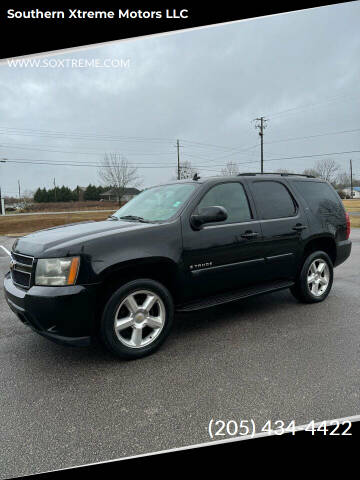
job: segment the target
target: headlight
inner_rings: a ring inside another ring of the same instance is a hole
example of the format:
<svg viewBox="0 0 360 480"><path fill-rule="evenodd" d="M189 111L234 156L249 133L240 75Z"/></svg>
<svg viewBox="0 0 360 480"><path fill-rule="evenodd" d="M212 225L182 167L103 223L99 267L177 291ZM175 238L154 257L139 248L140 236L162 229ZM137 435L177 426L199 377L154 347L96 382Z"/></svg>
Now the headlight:
<svg viewBox="0 0 360 480"><path fill-rule="evenodd" d="M73 285L76 280L80 262L80 257L68 257L64 258L38 259L35 274L35 285L48 285L52 286L69 285Z"/></svg>

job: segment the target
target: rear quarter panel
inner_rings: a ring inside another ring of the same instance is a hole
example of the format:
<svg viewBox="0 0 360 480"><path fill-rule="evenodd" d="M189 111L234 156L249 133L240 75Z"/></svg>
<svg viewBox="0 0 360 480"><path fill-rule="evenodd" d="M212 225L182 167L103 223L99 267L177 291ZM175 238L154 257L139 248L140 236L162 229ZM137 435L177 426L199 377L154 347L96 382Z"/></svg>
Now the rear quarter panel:
<svg viewBox="0 0 360 480"><path fill-rule="evenodd" d="M333 238L337 243L346 239L346 218L344 206L339 196L331 185L327 182L317 179L304 179L300 180L292 180L291 183L294 188L302 199L309 222L310 231L313 239L324 235ZM310 194L310 190L314 190L315 195Z"/></svg>

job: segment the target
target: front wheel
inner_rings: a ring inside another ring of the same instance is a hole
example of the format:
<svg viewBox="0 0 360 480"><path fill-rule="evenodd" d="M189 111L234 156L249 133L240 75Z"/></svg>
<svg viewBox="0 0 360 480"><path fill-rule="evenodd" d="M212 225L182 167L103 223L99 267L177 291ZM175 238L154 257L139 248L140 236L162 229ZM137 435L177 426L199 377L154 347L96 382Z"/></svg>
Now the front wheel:
<svg viewBox="0 0 360 480"><path fill-rule="evenodd" d="M173 322L174 310L172 298L168 290L161 283L148 279L140 279L129 282L118 289L111 297L105 307L101 322L101 335L106 347L114 354L125 359L136 359L153 353L161 344L169 333Z"/></svg>
<svg viewBox="0 0 360 480"><path fill-rule="evenodd" d="M306 303L315 303L323 301L329 295L333 281L333 265L329 256L324 251L317 251L310 254L305 260L295 285L290 289L293 295L300 301Z"/></svg>

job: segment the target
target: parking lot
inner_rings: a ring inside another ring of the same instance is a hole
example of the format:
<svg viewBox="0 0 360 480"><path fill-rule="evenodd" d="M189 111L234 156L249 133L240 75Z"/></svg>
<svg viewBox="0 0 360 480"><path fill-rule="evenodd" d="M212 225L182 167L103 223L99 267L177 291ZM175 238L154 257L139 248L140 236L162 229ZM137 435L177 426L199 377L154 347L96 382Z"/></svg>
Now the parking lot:
<svg viewBox="0 0 360 480"><path fill-rule="evenodd" d="M359 414L360 300L360 228L352 231L353 250L349 260L335 270L335 279L332 292L324 303L316 305L298 304L287 290L195 313L177 316L175 328L165 344L155 355L133 362L118 361L97 344L85 349L59 346L37 335L23 325L9 309L1 292L0 301L0 409L1 427L0 478L22 475L209 441L207 427L211 418L227 420L254 419L259 426L269 419L289 421L293 419L299 424ZM2 277L8 269L8 256L0 250L0 270ZM0 244L10 248L14 238L0 237Z"/></svg>

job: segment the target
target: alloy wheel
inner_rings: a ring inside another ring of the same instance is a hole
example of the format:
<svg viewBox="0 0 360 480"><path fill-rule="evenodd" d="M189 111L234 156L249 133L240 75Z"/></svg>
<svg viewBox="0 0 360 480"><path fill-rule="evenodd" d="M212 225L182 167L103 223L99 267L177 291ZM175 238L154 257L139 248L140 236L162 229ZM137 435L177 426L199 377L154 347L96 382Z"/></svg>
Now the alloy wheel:
<svg viewBox="0 0 360 480"><path fill-rule="evenodd" d="M135 348L141 348L153 343L159 335L165 324L166 312L164 304L160 296L153 292L148 290L138 290L126 296L116 311L114 319L114 328L116 335L120 342L128 347Z"/></svg>
<svg viewBox="0 0 360 480"><path fill-rule="evenodd" d="M307 278L307 282L309 290L314 296L318 297L323 295L326 291L329 285L330 279L330 271L327 263L323 258L318 258L313 261L310 266L308 271Z"/></svg>

